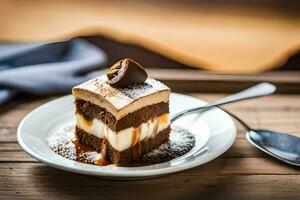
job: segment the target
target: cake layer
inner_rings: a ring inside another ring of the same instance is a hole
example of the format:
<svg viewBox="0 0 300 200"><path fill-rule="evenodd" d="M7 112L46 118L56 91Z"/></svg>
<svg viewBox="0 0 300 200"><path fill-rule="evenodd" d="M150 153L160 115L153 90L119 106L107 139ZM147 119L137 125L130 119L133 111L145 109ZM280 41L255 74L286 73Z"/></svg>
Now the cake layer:
<svg viewBox="0 0 300 200"><path fill-rule="evenodd" d="M76 116L76 127L81 129L88 133L101 139L106 138L110 144L115 150L122 151L129 148L134 145L141 140L153 137L159 132L169 127L170 123L169 114L167 113L149 120L143 123L138 127L131 127L121 130L117 132L113 131L105 124L100 120L96 118L92 120L87 121L83 116L77 113Z"/></svg>
<svg viewBox="0 0 300 200"><path fill-rule="evenodd" d="M129 148L125 150L121 151L116 150L109 142L108 144L105 156L108 160L117 165L123 165L127 163L130 163L137 160L143 155L157 148L162 144L168 141L170 132L171 130L169 125L168 127L163 130L162 130L155 135L155 137L145 138ZM81 129L77 127L76 126L75 133L80 142L87 145L91 146L100 151L98 144L103 142L103 140L88 133Z"/></svg>
<svg viewBox="0 0 300 200"><path fill-rule="evenodd" d="M160 82L153 79L148 78L144 84L137 85L133 85L125 88L115 88L110 86L107 82L107 77L104 75L86 82L78 86L74 87L72 91L75 98L87 101L106 109L110 113L118 120L129 114L146 106L156 104L163 102L168 103L169 101L170 89L166 86Z"/></svg>
<svg viewBox="0 0 300 200"><path fill-rule="evenodd" d="M84 144L90 147L92 147L99 152L101 152L102 148L102 146L103 138L100 138L93 135L89 134L77 126L75 126L75 133L76 137L79 141L80 144Z"/></svg>
<svg viewBox="0 0 300 200"><path fill-rule="evenodd" d="M156 104L146 106L129 114L118 120L109 112L105 109L99 106L83 100L75 100L76 112L84 117L88 121L92 120L95 118L99 119L105 124L113 131L117 132L126 128L131 127L137 127L141 124L146 122L150 119L154 118L169 112L169 108L168 103L163 102Z"/></svg>

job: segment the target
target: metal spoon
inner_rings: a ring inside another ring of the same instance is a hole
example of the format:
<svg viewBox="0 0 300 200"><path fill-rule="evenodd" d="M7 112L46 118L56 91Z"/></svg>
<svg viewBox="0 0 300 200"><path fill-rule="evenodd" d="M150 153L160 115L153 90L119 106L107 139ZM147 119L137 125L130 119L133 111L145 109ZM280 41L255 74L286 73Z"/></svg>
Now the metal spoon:
<svg viewBox="0 0 300 200"><path fill-rule="evenodd" d="M247 130L246 137L249 142L256 147L266 153L282 161L292 165L300 166L300 138L284 133L276 132L268 130L252 129L244 122L236 116L229 112L225 111L240 122ZM214 107L237 101L263 96L269 95L275 92L276 88L273 84L267 83L261 83L242 91L218 100L203 106L189 109L185 110L174 115L171 119L171 123L172 123L181 117L194 113L201 111L205 111Z"/></svg>
<svg viewBox="0 0 300 200"><path fill-rule="evenodd" d="M249 127L246 123L236 116L228 111L224 110L226 112L237 120L245 127L247 131L246 135L246 139L254 146L266 153L282 161L295 166L300 166L300 138L286 133L271 131L272 130L257 129L253 129Z"/></svg>

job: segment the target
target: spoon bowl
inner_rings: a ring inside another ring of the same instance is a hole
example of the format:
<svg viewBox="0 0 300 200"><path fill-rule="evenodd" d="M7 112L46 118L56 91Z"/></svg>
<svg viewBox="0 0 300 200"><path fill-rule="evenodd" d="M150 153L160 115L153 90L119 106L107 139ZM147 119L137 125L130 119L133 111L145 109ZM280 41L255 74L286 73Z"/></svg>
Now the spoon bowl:
<svg viewBox="0 0 300 200"><path fill-rule="evenodd" d="M300 138L289 134L278 132L268 130L254 129L249 129L246 134L246 137L249 142L254 146L266 153L282 161L292 165L299 166L300 166Z"/></svg>

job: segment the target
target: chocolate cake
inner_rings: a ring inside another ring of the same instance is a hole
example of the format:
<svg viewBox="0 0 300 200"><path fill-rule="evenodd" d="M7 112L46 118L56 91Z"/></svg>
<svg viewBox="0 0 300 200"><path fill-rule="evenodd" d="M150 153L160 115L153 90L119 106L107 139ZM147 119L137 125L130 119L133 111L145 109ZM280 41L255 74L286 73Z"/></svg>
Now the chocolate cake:
<svg viewBox="0 0 300 200"><path fill-rule="evenodd" d="M93 79L73 88L72 92L75 98L76 120L75 134L79 142L94 148L98 151L101 151L103 156L112 163L119 165L130 163L137 160L142 156L158 147L169 140L170 127L169 112L169 101L170 89L159 81L147 77L147 74L142 66L138 63L130 59L125 59L118 62L111 68L107 74Z"/></svg>

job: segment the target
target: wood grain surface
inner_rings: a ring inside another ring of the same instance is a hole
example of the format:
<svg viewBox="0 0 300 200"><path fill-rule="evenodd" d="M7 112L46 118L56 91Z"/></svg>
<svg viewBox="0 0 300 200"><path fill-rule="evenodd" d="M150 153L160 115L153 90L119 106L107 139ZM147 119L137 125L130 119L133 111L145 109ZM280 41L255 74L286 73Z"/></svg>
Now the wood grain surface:
<svg viewBox="0 0 300 200"><path fill-rule="evenodd" d="M0 199L140 199L257 199L300 199L300 170L282 163L267 156L250 145L245 139L245 130L237 124L238 130L238 136L233 146L224 154L218 158L204 165L185 171L154 179L138 181L114 181L69 173L49 167L32 158L22 151L16 141L16 130L21 119L34 108L54 98L50 97L40 98L28 97L24 95L11 102L10 109L1 112L0 119ZM267 128L282 131L286 131L292 134L300 136L300 95L276 95L237 103L224 107L242 118L251 126L258 128ZM200 93L191 93L193 96L210 101L221 97L226 94Z"/></svg>

